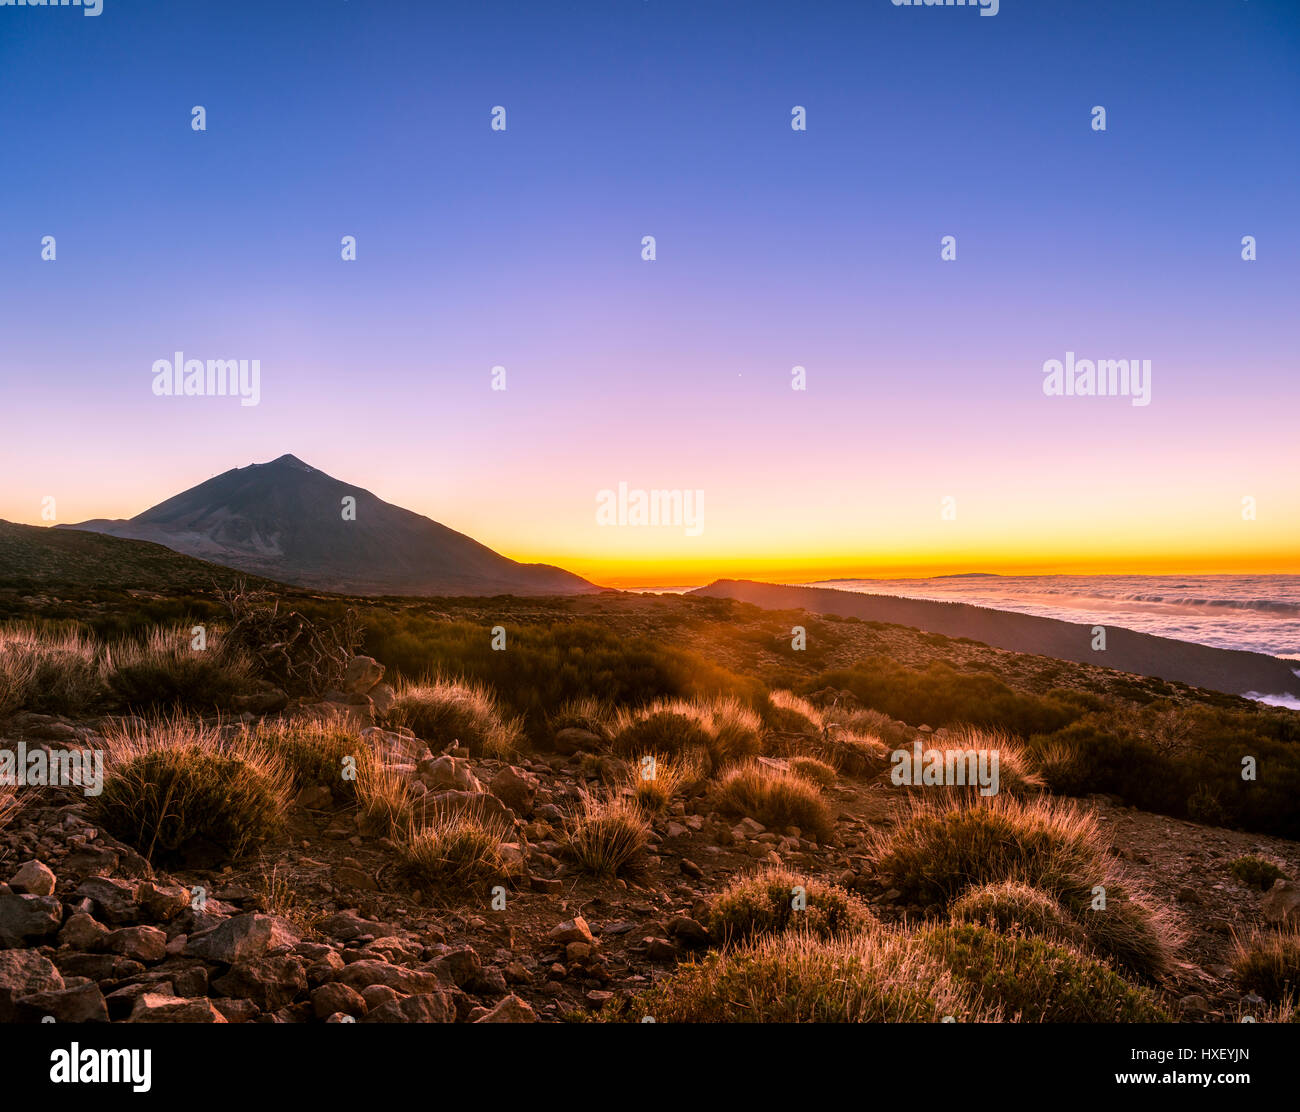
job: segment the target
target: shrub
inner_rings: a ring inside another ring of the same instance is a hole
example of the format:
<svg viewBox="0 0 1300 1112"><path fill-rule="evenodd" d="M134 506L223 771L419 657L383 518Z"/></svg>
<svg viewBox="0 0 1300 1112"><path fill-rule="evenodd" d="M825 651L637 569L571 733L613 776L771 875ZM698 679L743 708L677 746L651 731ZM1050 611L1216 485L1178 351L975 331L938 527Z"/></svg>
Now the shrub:
<svg viewBox="0 0 1300 1112"><path fill-rule="evenodd" d="M869 708L847 710L837 707L829 707L822 711L824 720L831 729L836 727L851 734L878 740L884 748L891 749L898 747L913 737L915 730L879 711Z"/></svg>
<svg viewBox="0 0 1300 1112"><path fill-rule="evenodd" d="M1000 933L983 926L971 923L930 928L919 935L926 949L951 970L979 1001L990 1007L1000 1007L1006 1019L1037 1022L1164 1022L1170 1018L1150 991L1127 983L1104 963L1066 944L1033 935Z"/></svg>
<svg viewBox="0 0 1300 1112"><path fill-rule="evenodd" d="M150 859L194 861L236 858L275 832L287 803L287 772L278 760L237 736L228 738L201 724L176 719L124 725L106 734L106 768L102 793L92 798L92 812L108 832L128 843Z"/></svg>
<svg viewBox="0 0 1300 1112"><path fill-rule="evenodd" d="M609 706L594 698L588 696L568 700L553 714L547 716L547 729L551 736L566 728L575 728L584 730L595 735L608 744L611 737L611 723L614 717L614 712Z"/></svg>
<svg viewBox="0 0 1300 1112"><path fill-rule="evenodd" d="M764 699L760 701L759 712L763 723L769 731L780 734L791 734L814 737L822 735L824 727L822 714L813 704L789 691L775 689Z"/></svg>
<svg viewBox="0 0 1300 1112"><path fill-rule="evenodd" d="M1031 794L1045 789L1045 782L1035 768L1024 746L1003 731L963 725L947 731L942 738L922 738L923 752L936 751L946 753L987 752L998 756L998 791L1019 795ZM979 789L966 786L957 790L967 792Z"/></svg>
<svg viewBox="0 0 1300 1112"><path fill-rule="evenodd" d="M225 644L240 651L250 662L256 674L289 694L318 696L341 686L349 662L356 653L362 639L362 632L350 608L336 619L313 618L290 608L281 609L281 601L268 593L247 590L242 584L219 593L229 616Z"/></svg>
<svg viewBox="0 0 1300 1112"><path fill-rule="evenodd" d="M760 765L746 763L726 770L715 785L714 796L717 809L726 813L751 818L770 828L783 829L796 826L803 834L824 842L833 831L833 816L816 785L793 774L770 770Z"/></svg>
<svg viewBox="0 0 1300 1112"><path fill-rule="evenodd" d="M1255 993L1271 1003L1281 1003L1289 997L1300 995L1300 931L1290 929L1267 933L1258 933L1247 939L1238 939L1233 960L1233 969L1239 983L1246 991Z"/></svg>
<svg viewBox="0 0 1300 1112"><path fill-rule="evenodd" d="M501 850L506 831L501 825L465 814L436 814L409 833L399 847L404 870L412 880L443 886L469 888L486 881L505 878L510 871Z"/></svg>
<svg viewBox="0 0 1300 1112"><path fill-rule="evenodd" d="M35 625L17 624L0 629L0 718L21 709L42 713L74 715L87 710L102 698L104 691L103 667L98 648L90 638L80 632L54 630Z"/></svg>
<svg viewBox="0 0 1300 1112"><path fill-rule="evenodd" d="M436 676L417 683L400 685L385 718L389 725L412 730L417 736L438 746L446 746L457 740L475 755L507 759L517 754L524 739L519 719L505 720L494 694L482 684Z"/></svg>
<svg viewBox="0 0 1300 1112"><path fill-rule="evenodd" d="M715 768L759 754L762 743L762 725L758 715L735 697L716 697L705 703L706 727L710 737L709 752Z"/></svg>
<svg viewBox="0 0 1300 1112"><path fill-rule="evenodd" d="M808 691L829 687L847 690L867 706L914 725L951 726L962 723L1001 728L1022 736L1053 732L1078 719L1084 712L1084 702L1069 693L1054 693L1044 696L1017 693L991 673L959 672L945 662L932 662L923 670L912 670L889 658L877 656L846 670L827 672L808 682Z"/></svg>
<svg viewBox="0 0 1300 1112"><path fill-rule="evenodd" d="M699 962L681 963L672 974L611 1017L638 1021L647 1015L659 1022L815 1023L937 1022L949 1016L966 1022L992 1019L992 1010L971 1004L948 970L903 934L881 929L824 941L799 932L763 938L750 945L708 954Z"/></svg>
<svg viewBox="0 0 1300 1112"><path fill-rule="evenodd" d="M207 647L201 650L192 649L190 631L180 628L154 628L143 641L126 640L117 643L108 653L108 689L122 706L130 710L224 709L231 705L236 696L249 692L256 685L251 662L241 650L226 645L214 631L209 635Z"/></svg>
<svg viewBox="0 0 1300 1112"><path fill-rule="evenodd" d="M584 792L578 809L567 817L564 832L564 843L568 851L584 869L601 876L613 876L636 861L648 842L651 825L635 802L626 798L604 799Z"/></svg>
<svg viewBox="0 0 1300 1112"><path fill-rule="evenodd" d="M682 700L669 703L655 703L642 711L620 711L613 727L611 749L619 755L650 754L661 758L692 752L708 754L711 741L699 708Z"/></svg>
<svg viewBox="0 0 1300 1112"><path fill-rule="evenodd" d="M823 789L832 787L836 782L836 774L834 768L828 764L816 758L803 756L797 756L790 759L789 764L791 773L804 779L808 780Z"/></svg>
<svg viewBox="0 0 1300 1112"><path fill-rule="evenodd" d="M803 931L823 939L859 932L873 923L874 918L865 903L841 887L778 868L768 868L755 873L733 879L711 904L708 925L712 938L719 943L744 943L758 936L783 933L789 930ZM794 890L798 887L804 890L805 907L796 911Z"/></svg>
<svg viewBox="0 0 1300 1112"><path fill-rule="evenodd" d="M326 721L296 718L292 719L264 720L245 730L249 745L266 751L277 757L287 770L296 789L317 785L326 785L337 800L356 799L356 780L343 779L344 758L351 757L359 763L366 758L369 748L353 731L337 719Z"/></svg>
<svg viewBox="0 0 1300 1112"><path fill-rule="evenodd" d="M1002 932L1018 932L1039 935L1048 939L1069 942L1077 940L1082 933L1059 902L1050 895L1030 886L1012 880L972 887L951 904L950 913L954 923L974 923Z"/></svg>
<svg viewBox="0 0 1300 1112"><path fill-rule="evenodd" d="M1027 804L1001 795L987 800L911 800L896 828L876 834L870 850L878 872L906 896L922 903L947 903L970 886L1017 879L1063 900L1072 911L1089 899L1092 886L1106 876L1106 844L1093 817L1067 804L1044 797Z"/></svg>
<svg viewBox="0 0 1300 1112"><path fill-rule="evenodd" d="M1230 863L1230 871L1243 884L1266 891L1272 887L1276 880L1285 878L1286 874L1273 862L1256 855L1243 855Z"/></svg>
<svg viewBox="0 0 1300 1112"><path fill-rule="evenodd" d="M657 701L641 709L621 712L616 718L611 745L614 752L624 755L644 753L666 756L697 753L705 753L714 770L726 763L756 754L761 746L761 724L757 715L733 697L698 702L679 700Z"/></svg>
<svg viewBox="0 0 1300 1112"><path fill-rule="evenodd" d="M1001 796L988 799L913 801L898 826L875 837L870 852L880 876L918 902L946 905L970 887L1012 880L1041 890L1057 899L1080 927L1089 946L1134 973L1155 978L1165 973L1178 939L1168 917L1129 892L1129 884L1108 857L1107 845L1093 817L1064 802L1043 797L1027 802ZM1093 910L1095 886L1105 888L1105 910Z"/></svg>
<svg viewBox="0 0 1300 1112"><path fill-rule="evenodd" d="M675 758L658 758L648 754L633 760L629 763L626 778L627 787L640 807L648 813L655 813L665 809L674 796L689 786L699 782L701 775L700 763L687 755ZM645 764L645 756L654 760L652 765ZM652 769L654 774L648 778L645 773Z"/></svg>

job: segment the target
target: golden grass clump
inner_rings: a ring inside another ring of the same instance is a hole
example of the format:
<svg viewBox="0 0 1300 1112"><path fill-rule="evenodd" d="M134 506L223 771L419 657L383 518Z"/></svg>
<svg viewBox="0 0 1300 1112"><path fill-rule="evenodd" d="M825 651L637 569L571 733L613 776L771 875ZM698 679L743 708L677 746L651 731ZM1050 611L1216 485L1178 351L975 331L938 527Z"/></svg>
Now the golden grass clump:
<svg viewBox="0 0 1300 1112"><path fill-rule="evenodd" d="M598 876L612 876L634 864L648 843L651 825L637 802L625 797L609 799L583 792L579 806L566 819L563 837L564 846L581 867Z"/></svg>
<svg viewBox="0 0 1300 1112"><path fill-rule="evenodd" d="M608 743L611 736L611 726L616 714L609 705L594 697L583 696L569 699L547 718L547 725L552 736L562 730L571 728L585 730Z"/></svg>
<svg viewBox="0 0 1300 1112"><path fill-rule="evenodd" d="M362 830L381 836L401 836L414 827L417 821L417 813L423 812L423 799L416 795L409 777L386 760L373 754L367 747L359 753L356 765L354 788Z"/></svg>
<svg viewBox="0 0 1300 1112"><path fill-rule="evenodd" d="M949 909L954 924L969 923L985 926L1004 933L1022 933L1038 935L1048 939L1069 942L1077 941L1082 932L1059 902L1047 893L1017 881L1002 881L971 888L955 900Z"/></svg>
<svg viewBox="0 0 1300 1112"><path fill-rule="evenodd" d="M675 797L699 782L704 774L700 757L696 754L686 753L675 757L658 757L652 754L645 754L635 758L628 763L625 786L640 807L650 815L663 811Z"/></svg>
<svg viewBox="0 0 1300 1112"><path fill-rule="evenodd" d="M706 755L710 766L715 770L727 763L757 754L761 748L763 732L760 717L736 697L727 696L701 700L659 699L642 708L621 710L614 718L611 728L611 749L621 756L648 753L667 756L698 754Z"/></svg>
<svg viewBox="0 0 1300 1112"><path fill-rule="evenodd" d="M104 691L104 669L100 651L92 639L79 631L54 628L28 623L13 623L0 626L0 718L21 710L70 715L86 710L102 698Z"/></svg>
<svg viewBox="0 0 1300 1112"><path fill-rule="evenodd" d="M142 640L120 640L105 653L108 692L123 706L132 710L172 710L178 708L208 710L228 708L237 696L249 693L257 684L253 660L241 649L224 644L218 630L208 630L204 649L194 649L192 630L182 627L156 627Z"/></svg>
<svg viewBox="0 0 1300 1112"><path fill-rule="evenodd" d="M1132 886L1108 855L1108 844L1093 816L1066 802L1043 796L1026 802L1002 795L991 798L974 797L922 800L913 796L895 828L877 833L868 851L879 877L917 903L947 906L970 888L1012 880L1038 889L1057 899L1079 926L1089 946L1128 971L1155 979L1165 973L1180 938L1167 913L1151 906L1131 890Z"/></svg>
<svg viewBox="0 0 1300 1112"><path fill-rule="evenodd" d="M816 737L823 733L825 725L821 711L807 700L787 690L776 689L770 692L761 706L761 717L768 730L780 734L795 734Z"/></svg>
<svg viewBox="0 0 1300 1112"><path fill-rule="evenodd" d="M727 769L715 784L713 793L716 808L725 813L750 818L776 831L795 827L804 835L823 842L832 834L834 824L833 815L816 784L791 773L769 769L757 763L744 763Z"/></svg>
<svg viewBox="0 0 1300 1112"><path fill-rule="evenodd" d="M249 745L243 735L223 736L218 730L190 720L175 718L123 724L106 732L105 770L102 794L91 798L92 813L104 828L151 859L167 860L199 854L233 860L270 836L278 826L288 802L289 777L283 764L264 750Z"/></svg>
<svg viewBox="0 0 1300 1112"><path fill-rule="evenodd" d="M832 787L836 782L837 778L835 770L831 765L814 757L802 756L795 756L788 761L791 773L811 782L824 789Z"/></svg>
<svg viewBox="0 0 1300 1112"><path fill-rule="evenodd" d="M959 726L945 732L944 737L920 736L898 748L909 757L906 763L890 762L901 772L911 769L910 788L932 794L946 792L959 796L981 793L984 789L976 780L976 770L990 769L995 759L997 768L997 794L1028 795L1043 791L1046 785L1025 746L1003 731L971 726ZM923 765L933 762L946 768L949 763L966 778L966 784L946 783L933 785L919 782L922 770L916 764L916 747L919 742ZM973 753L980 759L975 763L970 758Z"/></svg>
<svg viewBox="0 0 1300 1112"><path fill-rule="evenodd" d="M303 718L263 720L245 729L246 740L251 747L264 750L279 759L288 771L295 790L319 784L329 788L336 801L353 800L357 795L357 779L345 779L346 758L352 757L358 764L370 758L370 748L344 720L337 718L326 720Z"/></svg>
<svg viewBox="0 0 1300 1112"><path fill-rule="evenodd" d="M1256 994L1272 1004L1278 1004L1300 996L1300 930L1291 928L1274 931L1257 932L1246 938L1237 938L1232 963L1233 972L1243 989Z"/></svg>
<svg viewBox="0 0 1300 1112"><path fill-rule="evenodd" d="M825 940L801 931L763 937L748 945L709 953L700 961L680 964L669 977L606 1018L637 1022L648 1016L659 1022L796 1023L868 1023L939 1022L950 1016L959 1021L989 1021L998 1018L995 1009L973 1002L949 970L904 933L881 929Z"/></svg>
<svg viewBox="0 0 1300 1112"><path fill-rule="evenodd" d="M397 691L394 700L385 717L390 726L407 728L436 748L459 742L475 755L503 759L512 758L522 752L524 736L520 719L506 717L496 696L485 684L438 675L413 683L404 683Z"/></svg>
<svg viewBox="0 0 1300 1112"><path fill-rule="evenodd" d="M488 881L506 879L511 870L501 849L507 832L502 824L465 813L435 813L406 833L399 850L404 871L413 881L426 882L440 887L468 889Z"/></svg>
<svg viewBox="0 0 1300 1112"><path fill-rule="evenodd" d="M844 888L812 878L806 878L788 869L771 867L734 879L719 893L710 906L707 926L716 944L740 944L760 936L799 930L824 939L857 933L874 924L876 920L865 903Z"/></svg>

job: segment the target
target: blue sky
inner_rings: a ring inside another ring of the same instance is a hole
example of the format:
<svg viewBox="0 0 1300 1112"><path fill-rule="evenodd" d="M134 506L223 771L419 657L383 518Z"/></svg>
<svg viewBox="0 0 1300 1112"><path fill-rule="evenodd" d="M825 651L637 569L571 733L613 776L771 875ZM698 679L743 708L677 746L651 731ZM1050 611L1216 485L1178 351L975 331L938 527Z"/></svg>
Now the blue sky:
<svg viewBox="0 0 1300 1112"><path fill-rule="evenodd" d="M994 18L963 8L896 8L887 0L811 4L614 2L596 4L105 2L99 18L72 8L0 8L0 289L0 374L7 410L0 517L38 522L42 496L57 494L60 520L130 515L216 472L288 452L522 558L555 559L586 573L641 565L862 559L862 571L927 554L945 568L1050 534L1082 553L1108 529L1142 553L1208 545L1221 532L1207 505L1258 490L1274 516L1223 558L1281 551L1296 540L1295 447L1300 142L1300 5L1282 0L1053 4L1004 1ZM592 521L593 492L620 482L709 490L712 526L704 538L600 534ZM1068 350L1153 359L1156 403L1145 413L1106 403L1052 406L1038 388L1041 363ZM149 366L174 353L261 359L263 403L152 397ZM973 509L955 538L922 523L948 490ZM810 368L807 396L788 390L792 365ZM939 262L939 236L958 236L958 261ZM1240 261L1241 235L1258 236L1259 262ZM339 260L342 235L358 237L357 263ZM505 394L487 389L490 367L509 371ZM58 261L40 261L40 238L57 236ZM790 130L791 106L807 107L808 131ZM191 106L206 106L208 130L191 131ZM492 106L506 106L507 131L489 129ZM658 238L654 264L639 257L644 234ZM1095 104L1109 113L1105 134L1088 125Z"/></svg>

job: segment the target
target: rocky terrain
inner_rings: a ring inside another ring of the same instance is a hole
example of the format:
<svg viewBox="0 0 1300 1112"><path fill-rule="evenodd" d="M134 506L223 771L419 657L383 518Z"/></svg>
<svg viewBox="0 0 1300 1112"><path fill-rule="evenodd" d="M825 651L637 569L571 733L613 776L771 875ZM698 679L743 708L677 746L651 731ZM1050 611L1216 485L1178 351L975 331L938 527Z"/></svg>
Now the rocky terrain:
<svg viewBox="0 0 1300 1112"><path fill-rule="evenodd" d="M353 689L325 701L298 701L278 713L339 717L427 796L499 817L511 833L502 850L519 866L508 886L452 891L419 888L395 869L395 843L367 832L358 810L336 807L320 785L299 791L276 840L245 861L206 867L154 868L141 854L97 826L79 789L29 789L26 804L0 838L0 1021L225 1022L499 1022L571 1020L616 1007L719 941L706 926L710 901L728 880L768 863L854 890L887 923L924 915L873 876L866 848L873 832L890 827L903 793L885 774L841 778L829 790L836 830L823 841L717 813L706 790L690 793L653 817L649 845L631 868L616 878L590 876L565 859L561 833L565 816L582 792L619 779L626 770L581 728L558 731L551 751L508 762L466 755L458 746L370 725L390 695L375 664L352 668ZM1291 878L1300 877L1300 845L1283 839L1216 828L1137 811L1105 796L1083 800L1110 832L1117 854L1158 900L1174 909L1185 938L1172 973L1158 990L1174 1014L1185 1020L1233 1020L1260 1002L1237 988L1229 966L1233 935L1300 918L1300 890L1284 879L1265 895L1236 879L1228 866L1241 855L1263 855ZM21 712L0 727L0 745L55 748L98 746L105 723Z"/></svg>

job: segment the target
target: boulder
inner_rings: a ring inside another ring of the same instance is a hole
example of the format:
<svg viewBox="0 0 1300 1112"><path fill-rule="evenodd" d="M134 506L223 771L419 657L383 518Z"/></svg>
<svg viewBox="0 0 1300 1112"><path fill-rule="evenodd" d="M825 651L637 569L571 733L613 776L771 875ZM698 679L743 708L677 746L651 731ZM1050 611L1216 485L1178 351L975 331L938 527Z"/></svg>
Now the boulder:
<svg viewBox="0 0 1300 1112"><path fill-rule="evenodd" d="M265 1011L274 1011L287 1005L308 988L305 967L298 958L285 955L268 955L238 962L224 975L213 982L212 988L217 995L251 1000Z"/></svg>
<svg viewBox="0 0 1300 1112"><path fill-rule="evenodd" d="M127 1021L132 1023L147 1022L196 1023L226 1023L226 1019L207 998L187 999L159 993L146 992L139 996Z"/></svg>
<svg viewBox="0 0 1300 1112"><path fill-rule="evenodd" d="M585 919L581 917L576 917L561 923L548 932L548 937L551 941L564 945L573 942L583 942L595 948L598 944Z"/></svg>
<svg viewBox="0 0 1300 1112"><path fill-rule="evenodd" d="M381 1005L366 1016L365 1022L388 1023L455 1023L457 1013L449 995L443 992L433 992L408 996L400 999L395 999Z"/></svg>
<svg viewBox="0 0 1300 1112"><path fill-rule="evenodd" d="M246 913L224 921L212 928L189 938L185 948L185 954L231 965L263 956L269 951L280 946L292 946L301 940L289 924L278 918L257 913Z"/></svg>
<svg viewBox="0 0 1300 1112"><path fill-rule="evenodd" d="M429 795L426 799L426 808L433 813L458 814L469 815L485 821L498 821L513 826L516 816L501 800L491 793L462 791L443 791Z"/></svg>
<svg viewBox="0 0 1300 1112"><path fill-rule="evenodd" d="M41 896L53 896L56 885L56 877L52 870L38 860L33 859L24 863L9 881L11 891L21 894Z"/></svg>
<svg viewBox="0 0 1300 1112"><path fill-rule="evenodd" d="M337 974L336 981L362 992L373 985L381 985L403 993L432 993L443 987L443 982L436 973L409 969L378 960L362 960L348 965Z"/></svg>
<svg viewBox="0 0 1300 1112"><path fill-rule="evenodd" d="M62 918L62 906L58 899L51 896L25 895L12 892L7 885L0 885L0 948L20 947L55 934L60 929Z"/></svg>
<svg viewBox="0 0 1300 1112"><path fill-rule="evenodd" d="M1300 886L1291 881L1279 878L1264 896L1261 903L1261 908L1265 918L1268 922L1284 926L1300 926Z"/></svg>
<svg viewBox="0 0 1300 1112"><path fill-rule="evenodd" d="M560 753L566 755L584 751L596 752L602 750L605 746L605 742L599 735L587 730L576 727L569 727L556 732L552 739L553 748Z"/></svg>
<svg viewBox="0 0 1300 1112"><path fill-rule="evenodd" d="M63 977L58 969L44 956L32 950L0 950L0 1022L11 1022L14 1017L14 1004L19 998L41 992L62 990L65 986Z"/></svg>
<svg viewBox="0 0 1300 1112"><path fill-rule="evenodd" d="M540 782L534 774L516 766L505 766L490 781L490 791L514 811L525 815L531 813Z"/></svg>
<svg viewBox="0 0 1300 1112"><path fill-rule="evenodd" d="M488 1011L473 1021L477 1023L529 1023L537 1021L537 1015L528 1003L516 995L510 994L502 999Z"/></svg>
<svg viewBox="0 0 1300 1112"><path fill-rule="evenodd" d="M416 775L429 789L437 791L450 789L463 792L479 793L483 791L483 787L474 774L467 759L444 756L422 760L417 764Z"/></svg>
<svg viewBox="0 0 1300 1112"><path fill-rule="evenodd" d="M330 983L319 986L310 994L315 1016L320 1019L326 1019L331 1015L340 1013L355 1017L364 1016L368 1010L365 1000L359 992L349 986L339 983Z"/></svg>
<svg viewBox="0 0 1300 1112"><path fill-rule="evenodd" d="M343 682L343 690L350 694L365 694L382 680L385 670L385 666L369 656L353 656L346 666Z"/></svg>
<svg viewBox="0 0 1300 1112"><path fill-rule="evenodd" d="M109 1022L109 1015L104 997L98 985L92 981L70 988L54 989L26 995L17 1000L15 1006L15 1019L20 1022L42 1022L48 1015L57 1023Z"/></svg>
<svg viewBox="0 0 1300 1112"><path fill-rule="evenodd" d="M159 928L151 926L136 926L123 928L110 932L103 941L103 949L143 963L160 962L166 957L166 933Z"/></svg>
<svg viewBox="0 0 1300 1112"><path fill-rule="evenodd" d="M100 948L104 939L110 934L109 928L102 925L89 914L82 912L75 912L64 924L58 935L59 944L79 951L93 951Z"/></svg>
<svg viewBox="0 0 1300 1112"><path fill-rule="evenodd" d="M137 884L102 876L86 878L75 891L76 899L90 899L96 919L114 926L129 925L139 921L139 909L135 896Z"/></svg>

